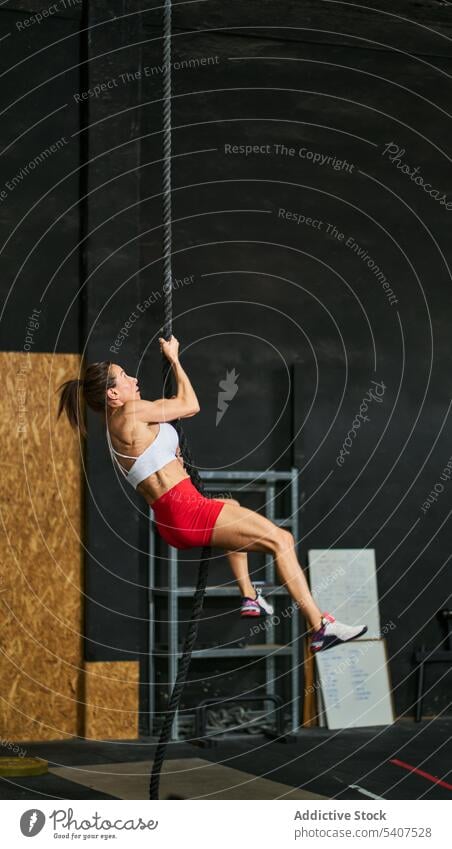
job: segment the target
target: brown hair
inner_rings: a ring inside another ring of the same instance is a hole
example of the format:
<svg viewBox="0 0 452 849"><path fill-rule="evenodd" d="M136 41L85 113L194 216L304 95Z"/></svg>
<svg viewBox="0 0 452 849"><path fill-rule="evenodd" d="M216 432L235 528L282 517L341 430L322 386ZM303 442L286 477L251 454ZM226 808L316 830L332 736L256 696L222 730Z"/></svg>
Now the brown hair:
<svg viewBox="0 0 452 849"><path fill-rule="evenodd" d="M83 413L83 399L92 410L105 414L107 402L106 391L116 385L116 378L110 373L111 361L103 361L90 364L86 367L84 377L66 381L59 386L57 390L61 392L59 401L57 419L58 421L64 409L71 425L74 429L78 429L83 436L87 436L87 430Z"/></svg>

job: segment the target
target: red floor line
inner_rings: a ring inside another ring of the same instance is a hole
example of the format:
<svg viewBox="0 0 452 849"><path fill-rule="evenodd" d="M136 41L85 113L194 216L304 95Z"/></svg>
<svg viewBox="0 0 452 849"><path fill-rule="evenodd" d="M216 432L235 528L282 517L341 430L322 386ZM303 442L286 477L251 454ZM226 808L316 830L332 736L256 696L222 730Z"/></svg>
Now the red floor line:
<svg viewBox="0 0 452 849"><path fill-rule="evenodd" d="M400 760L396 759L391 759L390 763L400 766L408 770L416 773L437 784L450 790L452 790L452 785L433 775L417 768Z"/></svg>

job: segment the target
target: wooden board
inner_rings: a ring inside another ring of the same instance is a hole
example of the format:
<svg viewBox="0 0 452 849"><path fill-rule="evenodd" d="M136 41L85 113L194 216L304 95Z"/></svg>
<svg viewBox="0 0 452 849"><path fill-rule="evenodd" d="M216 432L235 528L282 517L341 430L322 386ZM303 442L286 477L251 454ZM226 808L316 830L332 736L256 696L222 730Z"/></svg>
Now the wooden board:
<svg viewBox="0 0 452 849"><path fill-rule="evenodd" d="M85 716L84 735L86 739L138 739L139 691L139 661L114 662L94 662L85 664Z"/></svg>
<svg viewBox="0 0 452 849"><path fill-rule="evenodd" d="M160 795L163 800L173 795L186 799L323 799L328 797L315 794L218 764L198 758L168 760L164 763ZM152 761L141 762L113 763L49 769L54 774L71 781L84 785L89 789L110 794L120 799L149 799L149 779ZM300 770L300 785L304 781Z"/></svg>
<svg viewBox="0 0 452 849"><path fill-rule="evenodd" d="M57 399L55 392L57 384L79 374L80 355L14 352L0 352L0 367L5 388L0 421L0 439L2 446L2 486L0 492L1 527L0 534L0 600L1 632L0 677L2 681L2 698L0 702L0 734L14 740L42 740L67 738L80 733L83 717L82 689L82 548L80 542L82 530L82 488L80 444L66 420L56 421Z"/></svg>

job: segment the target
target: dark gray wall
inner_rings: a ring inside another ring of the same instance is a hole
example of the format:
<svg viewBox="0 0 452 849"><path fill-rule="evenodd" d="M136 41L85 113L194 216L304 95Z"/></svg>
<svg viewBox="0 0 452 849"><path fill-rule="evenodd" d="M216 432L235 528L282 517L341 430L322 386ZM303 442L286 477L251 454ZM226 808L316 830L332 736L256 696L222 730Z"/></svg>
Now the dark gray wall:
<svg viewBox="0 0 452 849"><path fill-rule="evenodd" d="M71 95L80 87L80 60L79 9L50 17L42 24L33 23L30 16L43 8L38 2L2 5L0 16L1 129L0 186L0 242L1 350L23 350L27 319L34 309L41 310L39 332L35 334L34 351L78 351L80 342L78 287L79 283L79 193L80 156L78 132L80 123L79 109Z"/></svg>
<svg viewBox="0 0 452 849"><path fill-rule="evenodd" d="M122 325L140 299L139 254L139 221L140 137L134 109L140 98L140 87L115 86L111 81L138 60L141 30L139 16L133 15L108 26L102 23L110 17L109 3L88 5L86 23L88 33L86 74L80 93L83 104L83 133L88 163L85 169L86 195L84 210L85 309L84 314L87 362L118 358L109 350ZM87 528L86 609L85 652L88 660L130 660L146 650L146 584L145 557L147 513L140 500L113 465L109 456L104 431L93 413L87 454L89 487L86 503ZM132 347L122 353L121 363L132 373L137 369L140 340L135 337ZM140 562L144 572L140 576Z"/></svg>
<svg viewBox="0 0 452 849"><path fill-rule="evenodd" d="M266 2L225 5L218 2L175 6L173 15L173 81L173 269L176 280L190 279L176 288L174 333L182 340L182 358L200 398L202 414L186 423L197 462L202 468L286 468L292 460L289 367L297 365L297 457L303 456L300 479L304 496L302 562L309 547L375 547L382 625L396 624L387 636L396 712L412 713L415 685L411 652L423 640L434 646L442 635L434 614L450 602L449 483L428 508L422 506L449 461L449 224L452 211L430 196L383 153L390 142L402 149L401 160L452 201L451 151L445 116L450 104L451 26L448 9L440 3L379 3L379 9L324 3ZM7 142L65 101L68 106L38 126L55 138L72 122L84 130L48 166L58 179L74 167L63 158L78 155L90 164L62 184L70 196L48 201L4 255L3 292L25 259L24 242L35 242L63 208L82 199L84 301L80 300L87 359L112 357L138 374L149 398L160 394L161 367L155 338L162 321L161 138L161 10L137 16L126 2L114 20L110 4L98 2L89 5L89 38L80 38L81 80L71 79L77 69L55 79L43 103L28 95L26 121L21 101L10 112L16 122L7 123ZM145 562L147 522L143 505L114 475L98 423L93 418L88 452L87 535L87 658L128 659L146 656ZM76 307L62 320L77 286L77 258L71 256L79 206L64 217L55 237L27 269L8 304L4 349L20 348L19 319L64 258L66 263L47 303L45 349L77 350L79 328ZM30 66L37 82L74 65L75 38L47 51L12 78L8 104L30 84ZM77 27L77 20L51 19L3 42L17 56ZM39 192L31 185L45 170L37 168L32 176L0 208L2 232L8 233ZM336 460L372 380L385 383L383 401L372 401L341 466ZM240 390L218 428L215 420L219 380L235 367ZM438 683L426 698L426 711L448 710L451 688L440 668L430 674ZM154 303L144 311L114 355L109 348L136 305L152 297ZM20 153L15 142L13 173L41 147L34 141ZM225 152L225 144L269 146L249 156ZM104 90L76 105L70 97L97 84ZM301 148L332 159L323 165L297 155ZM377 265L396 296L390 301L374 270ZM12 31L14 14L1 9L0 22ZM295 222L294 214L320 222L317 227ZM276 152L275 144L295 149L294 156ZM346 242L350 237L363 250L359 257ZM345 235L339 240L328 223Z"/></svg>
<svg viewBox="0 0 452 849"><path fill-rule="evenodd" d="M396 712L412 712L415 689L411 652L423 640L436 646L442 635L435 613L450 603L449 486L428 510L422 505L448 462L450 385L447 376L450 213L440 199L452 200L450 154L444 112L449 107L450 42L433 31L446 19L439 3L427 10L408 3L396 11L420 22L409 24L378 13L331 11L330 4L285 4L276 22L274 4L248 4L227 16L217 3L176 11L175 26L173 86L173 162L174 274L179 279L192 273L196 282L177 291L175 331L184 341L203 413L188 424L198 462L205 467L286 468L290 462L291 421L286 401L289 390L288 365L296 362L300 376L298 403L308 415L298 436L305 456L300 476L304 496L302 558L311 547L376 548L381 624L387 636ZM218 429L215 424L218 383L232 367L240 373L238 394ZM160 104L145 106L143 161L157 159L161 139L153 134ZM155 99L160 45L152 41L145 49L144 101ZM439 191L436 201L388 159L388 143L405 150L401 160ZM451 691L442 668L430 674L440 682L426 698L431 710L448 709ZM368 420L347 437L372 382L384 383L383 398L369 403ZM143 241L145 261L159 257L159 230ZM264 145L260 154L226 153L225 145ZM332 159L323 166L297 155L300 147ZM145 223L159 220L154 199L141 205ZM152 193L154 171L143 171L142 196ZM183 60L207 58L207 65L182 69ZM335 461L346 438L352 444L342 463ZM297 223L294 214L323 223ZM351 237L361 250L360 256L351 247Z"/></svg>

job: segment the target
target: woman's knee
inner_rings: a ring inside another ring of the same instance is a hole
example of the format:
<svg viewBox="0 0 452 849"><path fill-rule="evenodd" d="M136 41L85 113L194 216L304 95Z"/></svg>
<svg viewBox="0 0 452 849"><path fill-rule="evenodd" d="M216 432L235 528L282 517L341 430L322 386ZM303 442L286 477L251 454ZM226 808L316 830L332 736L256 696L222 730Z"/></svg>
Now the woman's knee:
<svg viewBox="0 0 452 849"><path fill-rule="evenodd" d="M272 526L261 540L265 549L274 555L282 553L290 547L294 547L294 538L291 532L287 531L286 529L276 525L272 525Z"/></svg>
<svg viewBox="0 0 452 849"><path fill-rule="evenodd" d="M220 512L212 534L212 544L226 549L234 549L239 547L244 551L262 551L267 552L275 556L294 545L294 540L292 534L284 528L282 528L257 512L243 507L232 499L221 499L227 506L231 505L231 510L225 509Z"/></svg>
<svg viewBox="0 0 452 849"><path fill-rule="evenodd" d="M277 550L281 550L283 551L290 547L294 547L295 541L292 533L285 528L279 527L277 525L274 537L273 542Z"/></svg>

